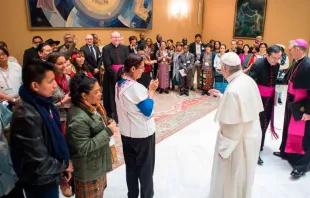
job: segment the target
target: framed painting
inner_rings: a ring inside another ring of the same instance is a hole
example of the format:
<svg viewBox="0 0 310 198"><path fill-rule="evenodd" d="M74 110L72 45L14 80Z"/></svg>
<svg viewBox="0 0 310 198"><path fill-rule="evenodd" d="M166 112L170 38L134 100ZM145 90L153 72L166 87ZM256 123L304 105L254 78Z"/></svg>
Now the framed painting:
<svg viewBox="0 0 310 198"><path fill-rule="evenodd" d="M266 16L267 0L236 0L236 8L235 12L234 31L233 36L234 38L255 39L257 35L258 36L263 36L264 30L264 26L266 18L265 19Z"/></svg>
<svg viewBox="0 0 310 198"><path fill-rule="evenodd" d="M153 0L26 0L27 4L28 23L30 29L63 28L114 28L147 29L151 29L152 27Z"/></svg>

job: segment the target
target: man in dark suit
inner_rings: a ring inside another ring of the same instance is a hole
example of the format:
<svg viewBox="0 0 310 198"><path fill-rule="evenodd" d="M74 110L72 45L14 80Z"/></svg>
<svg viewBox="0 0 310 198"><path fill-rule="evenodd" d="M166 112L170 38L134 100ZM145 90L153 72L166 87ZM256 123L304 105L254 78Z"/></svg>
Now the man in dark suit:
<svg viewBox="0 0 310 198"><path fill-rule="evenodd" d="M129 44L128 48L130 53L136 53L137 55L138 51L137 46L138 48L137 43L137 37L135 36L130 36L129 39L130 46Z"/></svg>
<svg viewBox="0 0 310 198"><path fill-rule="evenodd" d="M85 38L86 44L83 46L82 46L80 50L84 53L85 59L92 74L98 79L99 79L99 69L102 63L100 49L99 51L99 47L93 44L93 37L91 34L87 34Z"/></svg>
<svg viewBox="0 0 310 198"><path fill-rule="evenodd" d="M151 59L156 59L156 54L157 52L160 48L161 43L162 39L162 37L159 33L156 37L156 41L158 42L154 43L154 57L151 57ZM155 63L154 65L153 78L156 79L157 77L158 63Z"/></svg>
<svg viewBox="0 0 310 198"><path fill-rule="evenodd" d="M195 42L191 43L189 49L189 50L193 55L194 53L195 59L196 61L200 60L201 56L201 55L205 50L205 44L203 44L201 40L201 36L200 34L196 34L195 37ZM200 82L201 69L200 66L195 66L197 67L193 67L192 77L190 85L190 89L193 91L195 90L194 87L194 77L197 70L197 88L200 89L201 89L199 82Z"/></svg>
<svg viewBox="0 0 310 198"><path fill-rule="evenodd" d="M142 31L139 35L140 39L141 40L137 41L137 45L139 46L142 44L140 43L146 42L145 39L145 33L143 32Z"/></svg>
<svg viewBox="0 0 310 198"><path fill-rule="evenodd" d="M24 52L23 59L23 66L25 66L31 63L33 62L31 61L38 59L38 55L37 55L38 53L37 48L39 44L43 42L43 40L41 36L34 36L32 40L33 47L30 48L25 50Z"/></svg>
<svg viewBox="0 0 310 198"><path fill-rule="evenodd" d="M184 95L189 96L189 92L190 84L192 77L193 66L194 68L195 66L195 56L191 53L189 51L189 47L188 45L184 45L183 48L183 52L178 58L179 69L181 70L184 69L184 72L188 75L184 76L183 76L180 74L179 73L180 77L181 84L180 89L180 95L186 94Z"/></svg>

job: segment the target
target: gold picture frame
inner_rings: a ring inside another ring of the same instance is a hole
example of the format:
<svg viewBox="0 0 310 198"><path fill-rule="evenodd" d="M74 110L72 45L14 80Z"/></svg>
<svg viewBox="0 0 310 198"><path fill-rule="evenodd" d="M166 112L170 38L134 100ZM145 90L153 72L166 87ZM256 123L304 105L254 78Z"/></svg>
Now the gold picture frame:
<svg viewBox="0 0 310 198"><path fill-rule="evenodd" d="M233 38L240 39L255 39L257 35L258 36L263 36L264 34L264 29L266 18L267 4L267 0L236 0L235 9L234 25L233 30Z"/></svg>

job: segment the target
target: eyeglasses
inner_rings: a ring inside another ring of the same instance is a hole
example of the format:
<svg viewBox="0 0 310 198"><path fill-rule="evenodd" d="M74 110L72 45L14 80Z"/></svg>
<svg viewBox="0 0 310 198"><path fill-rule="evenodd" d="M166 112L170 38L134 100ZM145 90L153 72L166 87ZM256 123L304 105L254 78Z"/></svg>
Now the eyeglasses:
<svg viewBox="0 0 310 198"><path fill-rule="evenodd" d="M6 57L7 55L8 54L2 53L0 53L0 57Z"/></svg>

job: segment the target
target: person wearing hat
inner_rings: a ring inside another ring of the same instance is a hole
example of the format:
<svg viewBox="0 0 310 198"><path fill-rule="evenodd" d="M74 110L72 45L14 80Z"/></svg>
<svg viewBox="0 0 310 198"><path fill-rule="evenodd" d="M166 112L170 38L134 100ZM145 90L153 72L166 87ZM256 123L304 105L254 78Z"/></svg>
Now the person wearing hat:
<svg viewBox="0 0 310 198"><path fill-rule="evenodd" d="M287 104L285 108L285 114L282 138L280 149L280 152L273 152L274 155L288 160L293 167L292 176L296 178L300 177L309 171L310 161L310 90L310 58L306 54L308 47L308 43L302 39L297 39L290 42L289 51L290 56L294 59L293 63L284 79L284 83L288 84L288 88L286 104L293 103L299 101L301 101L304 107L299 110L303 112L301 120L295 120L291 113Z"/></svg>
<svg viewBox="0 0 310 198"><path fill-rule="evenodd" d="M278 136L275 131L274 124L274 109L275 91L275 87L278 74L280 66L279 61L281 58L282 53L280 47L276 45L273 45L267 48L267 53L266 57L258 60L253 64L249 72L249 76L253 78L257 84L260 92L261 97L264 107L264 111L260 113L260 121L262 133L261 150L262 152L264 145L266 132L270 122L270 129L273 136L274 136L277 140ZM264 163L260 156L257 163L260 165Z"/></svg>
<svg viewBox="0 0 310 198"><path fill-rule="evenodd" d="M282 93L284 89L284 86L280 85L283 83L279 81L282 81L285 75L285 74L289 68L290 64L289 63L289 58L285 52L285 46L281 44L276 44L281 48L282 56L281 54L281 59L279 60L280 68L278 75L278 84L279 83L276 87L276 89L278 96L278 103L281 104L282 104Z"/></svg>
<svg viewBox="0 0 310 198"><path fill-rule="evenodd" d="M252 190L252 186L254 182L255 171L257 164L257 159L259 155L259 150L261 139L261 131L259 123L259 113L264 110L258 88L254 80L247 75L243 73L240 58L235 52L228 52L221 57L222 64L221 69L224 78L228 81L228 85L223 95L217 90L213 89L208 92L217 97L221 97L219 107L215 117L215 121L219 122L220 129L219 130L214 155L212 174L210 193L208 198L251 198Z"/></svg>
<svg viewBox="0 0 310 198"><path fill-rule="evenodd" d="M48 44L49 44L53 51L54 52L58 52L58 47L57 47L60 43L60 41L54 41L53 39L49 38L49 39L44 42Z"/></svg>

